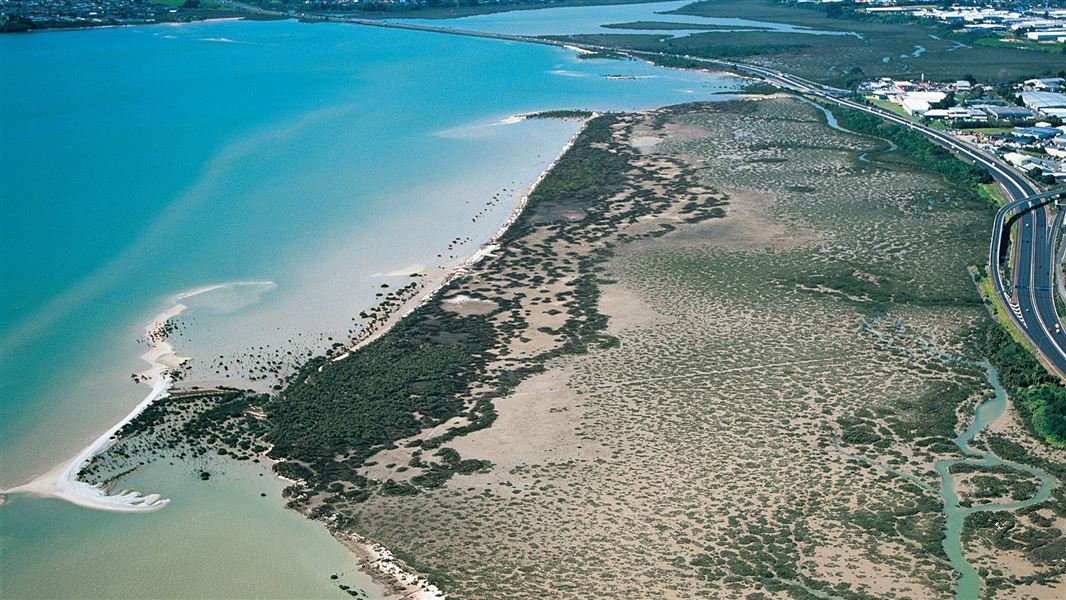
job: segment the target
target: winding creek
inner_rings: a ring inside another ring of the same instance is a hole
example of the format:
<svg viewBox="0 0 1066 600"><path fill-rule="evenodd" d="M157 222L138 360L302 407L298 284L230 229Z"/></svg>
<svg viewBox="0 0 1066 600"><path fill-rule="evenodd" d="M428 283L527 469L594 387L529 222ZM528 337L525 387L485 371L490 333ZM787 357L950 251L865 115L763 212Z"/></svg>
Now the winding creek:
<svg viewBox="0 0 1066 600"><path fill-rule="evenodd" d="M985 359L977 363L944 353L932 345L923 350L938 359L957 363L962 362L982 366L994 395L980 402L975 408L973 420L953 441L965 458L942 459L933 465L943 484L936 490L914 475L894 468L882 462L841 449L838 439L834 441L835 450L846 459L864 462L907 480L928 492L939 494L945 522L943 548L951 566L958 575L955 592L955 600L978 600L983 582L976 570L966 557L963 549L962 534L967 515L978 512L1014 511L1045 502L1059 482L1054 477L1041 469L1002 459L987 448L978 449L971 445L975 437L1004 414L1008 406L1008 396L999 381L997 370ZM1033 476L1040 481L1040 487L1032 497L1023 501L962 506L956 488L956 474L951 473L951 468L959 464L990 468L1005 467ZM884 346L911 353L911 350L896 345L877 330L873 323L865 323L863 328Z"/></svg>
<svg viewBox="0 0 1066 600"><path fill-rule="evenodd" d="M827 119L827 125L831 128L843 132L851 134L861 135L840 126L833 113L823 106L806 98L799 97L799 99L821 110ZM882 149L864 152L857 156L857 160L868 163L873 162L866 156L871 153L885 153L897 150L896 144L890 140L881 139L889 145Z"/></svg>
<svg viewBox="0 0 1066 600"><path fill-rule="evenodd" d="M939 492L945 523L943 547L950 564L957 574L955 600L978 600L983 582L975 567L967 560L963 549L962 534L967 516L979 512L1014 511L1045 502L1058 483L1054 477L1041 469L1002 459L986 447L978 448L971 445L975 437L1004 414L1008 405L1007 395L999 380L997 370L986 360L978 363L986 372L989 385L994 391L994 395L978 404L972 421L953 441L965 458L941 459L934 466L942 482ZM1041 482L1038 491L1030 498L1023 501L962 506L956 488L956 474L951 473L951 468L957 463L988 468L1005 467L1037 478ZM846 452L836 444L836 450L846 459L863 461L914 482L927 491L935 491L915 477L873 460ZM826 108L805 98L801 99L824 112L829 127L844 132L856 134L840 126L834 115ZM887 346L893 344L868 323L864 328ZM947 355L930 348L937 358L953 362L967 362L961 358ZM895 144L891 144L887 151L896 150ZM866 161L864 152L858 160Z"/></svg>
<svg viewBox="0 0 1066 600"><path fill-rule="evenodd" d="M1007 408L1007 394L999 382L997 371L986 361L982 361L989 383L995 393L993 397L983 401L977 406L974 419L966 429L955 438L954 443L967 458L940 460L934 466L943 483L941 491L942 509L946 519L943 547L952 566L959 575L956 585L955 600L977 600L981 587L981 579L963 552L961 536L966 517L974 512L1008 511L1022 509L1045 501L1058 482L1049 474L1037 468L1002 459L986 448L980 450L970 444L982 430L1002 416ZM1004 466L1040 479L1040 488L1030 499L1018 502L984 504L967 507L961 506L955 487L955 476L950 472L952 465L963 464L987 467Z"/></svg>
<svg viewBox="0 0 1066 600"><path fill-rule="evenodd" d="M941 352L933 344L923 350L938 359L957 363L962 362L982 366L994 395L982 401L976 406L973 420L953 441L964 457L937 461L934 467L942 482L938 491L914 475L893 468L882 462L845 451L836 439L834 449L845 459L864 462L910 481L926 491L939 494L945 522L943 548L951 566L958 575L955 592L955 600L978 600L983 582L976 570L966 557L963 549L962 534L967 516L977 512L1013 511L1045 502L1058 483L1054 477L1041 469L1002 459L987 448L976 448L971 445L975 437L1004 414L1008 406L1008 396L999 381L997 370L985 359L977 363ZM956 488L956 474L951 473L951 468L959 464L990 468L1005 467L1033 476L1040 481L1040 487L1032 497L1023 501L962 506ZM864 330L887 347L911 353L909 349L898 346L888 339L871 323L864 323Z"/></svg>

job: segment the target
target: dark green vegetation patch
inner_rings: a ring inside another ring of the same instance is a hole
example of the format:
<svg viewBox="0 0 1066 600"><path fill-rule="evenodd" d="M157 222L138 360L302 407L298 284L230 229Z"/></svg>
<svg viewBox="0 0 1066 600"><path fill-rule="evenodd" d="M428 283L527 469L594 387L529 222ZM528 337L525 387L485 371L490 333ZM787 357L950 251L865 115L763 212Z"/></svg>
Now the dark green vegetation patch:
<svg viewBox="0 0 1066 600"><path fill-rule="evenodd" d="M1016 341L997 323L990 321L977 331L976 342L980 350L998 370L1000 379L1010 398L1025 420L1039 437L1051 445L1066 449L1066 388L1040 364L1028 350Z"/></svg>
<svg viewBox="0 0 1066 600"><path fill-rule="evenodd" d="M590 120L573 146L531 195L524 212L501 238L501 248L480 263L475 273L455 279L382 336L339 359L335 349L304 364L273 397L227 392L192 414L172 413L179 404L168 400L155 404L122 434L136 435L159 427L167 415L184 415L187 424L167 430L173 436L189 429L208 431L201 444L246 459L245 449L267 450L278 474L300 482L286 490L291 505L315 516L339 513L339 509L367 500L371 494L404 496L443 486L451 477L490 470L490 462L462 456L443 445L458 436L490 426L496 417L494 403L554 357L583 352L591 346L608 347L617 342L603 333L607 318L597 311L602 265L618 242L661 235L673 229L669 222L629 235L620 231L669 209L686 223L721 217L723 200L702 189L680 163L663 175L659 166L633 167L640 151L615 139L615 131L626 126L628 116L608 114ZM413 449L411 461L392 472L409 474L408 479L371 480L360 469L374 466L370 457L401 444ZM461 314L440 300L459 293L495 307L483 314ZM548 300L554 307L547 314L564 316L557 327L536 326L527 317L530 308ZM515 354L512 341L527 342L536 335L548 336L552 344L539 352ZM538 116L568 118L589 116L584 111L559 111ZM548 286L556 286L551 298L535 297ZM582 250L560 253L560 246ZM255 407L257 418L243 414ZM418 435L437 428L435 436Z"/></svg>

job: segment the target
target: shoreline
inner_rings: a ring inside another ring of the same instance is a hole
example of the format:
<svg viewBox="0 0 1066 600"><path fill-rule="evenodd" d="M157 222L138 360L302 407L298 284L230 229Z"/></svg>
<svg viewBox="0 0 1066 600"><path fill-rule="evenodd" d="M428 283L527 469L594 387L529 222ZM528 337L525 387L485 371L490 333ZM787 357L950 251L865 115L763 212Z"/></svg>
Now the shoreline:
<svg viewBox="0 0 1066 600"><path fill-rule="evenodd" d="M368 575L383 588L389 598L399 598L403 600L443 600L447 597L445 593L427 579L394 555L385 547L357 533L340 531L327 523L328 532L358 559L359 569Z"/></svg>
<svg viewBox="0 0 1066 600"><path fill-rule="evenodd" d="M150 367L134 376L137 382L150 384L152 390L124 417L70 459L61 463L26 483L6 490L0 490L0 495L23 494L60 499L83 507L114 512L143 512L159 510L171 501L156 494L143 494L137 491L123 490L116 494L109 494L102 488L79 480L78 475L91 460L105 451L115 442L117 433L156 401L167 396L173 383L169 373L188 359L177 355L173 347L166 339L165 327L168 322L186 310L186 305L179 302L157 315L145 329L145 337L150 347L141 357Z"/></svg>
<svg viewBox="0 0 1066 600"><path fill-rule="evenodd" d="M82 25L66 27L37 27L24 30L0 32L0 35L19 35L41 33L73 31L89 31L93 30L160 26L170 26L177 27L196 24L233 21L258 20L283 20L279 18L260 15L258 19L254 14L238 15L199 19L149 22L131 23L111 23L95 25Z"/></svg>
<svg viewBox="0 0 1066 600"><path fill-rule="evenodd" d="M397 11L354 11L342 17L372 21L407 20L425 19L430 20L444 20L549 8L581 8L664 3L672 0L564 0L546 5L532 3L489 7L485 5L471 9L467 7L450 7ZM73 26L37 27L24 30L2 32L1 34L14 34L65 31L83 31L97 29L167 25L181 25L220 21L245 20L305 20L310 23L329 20L333 15L326 13L289 14L247 5L247 9L232 15L181 20L129 23L90 24ZM231 0L228 4L240 4Z"/></svg>
<svg viewBox="0 0 1066 600"><path fill-rule="evenodd" d="M125 490L110 495L105 489L79 480L78 475L85 466L115 443L118 432L155 402L168 396L175 384L171 373L181 367L190 358L179 356L167 338L167 323L189 308L183 301L198 295L237 285L273 285L262 281L239 281L200 286L174 295L169 300L174 304L154 317L145 329L145 336L150 348L140 357L150 366L133 377L136 382L149 384L152 389L131 411L74 456L28 482L0 492L0 496L18 493L64 500L83 507L114 512L148 512L164 508L171 501L157 495ZM532 194L575 143L591 119L601 114L595 111L584 119L551 161L523 191L513 195L514 203L506 217L491 236L466 257L440 273L430 275L422 264L414 272L423 274L426 290L401 303L367 335L336 351L342 353L329 360L341 360L391 329L401 320L435 297L451 282L498 249L500 240L523 213ZM328 532L357 557L361 569L390 592L405 598L438 600L447 596L430 582L393 555L387 548L354 532L337 530L330 522L323 522ZM509 123L525 120L530 115L516 114L504 120Z"/></svg>
<svg viewBox="0 0 1066 600"><path fill-rule="evenodd" d="M590 121L602 113L594 112L587 118L583 119L581 124L555 157L518 198L507 217L497 230L475 251L438 279L429 283L430 290L403 303L386 318L374 332L344 348L340 355L329 360L334 361L344 360L357 350L375 340L391 329L401 320L434 298L454 279L464 274L474 265L499 248L499 241L524 212L531 195L573 146ZM440 600L448 597L427 579L391 553L386 547L352 531L340 531L331 522L325 521L327 531L359 559L360 568L389 591L396 593L405 600ZM516 115L512 118L524 119L527 115Z"/></svg>
<svg viewBox="0 0 1066 600"><path fill-rule="evenodd" d="M340 355L330 358L331 362L344 360L353 352L375 340L391 329L401 320L432 299L449 283L499 248L498 242L524 211L530 196L570 149L584 130L590 120L603 113L594 110L589 117L583 119L581 124L555 157L517 199L508 216L492 235L473 252L446 272L438 276L426 274L428 291L402 303L383 321L375 324L375 330L367 336L360 338L348 345L337 349ZM527 119L532 112L509 116L505 121L516 122ZM413 271L417 273L426 271Z"/></svg>
<svg viewBox="0 0 1066 600"><path fill-rule="evenodd" d="M133 375L134 381L151 385L151 391L121 419L71 458L62 462L26 483L0 491L0 497L9 494L23 494L60 499L83 507L113 512L143 512L159 510L171 501L153 493L147 494L131 490L122 490L116 494L110 494L101 486L92 485L78 479L79 474L94 458L107 450L117 439L118 432L155 402L168 396L175 382L170 375L191 358L180 356L168 339L167 324L189 308L182 301L206 293L230 287L249 285L274 285L271 281L237 281L203 286L179 293L171 297L172 306L155 316L145 329L145 338L150 348L139 357L149 365L147 369Z"/></svg>

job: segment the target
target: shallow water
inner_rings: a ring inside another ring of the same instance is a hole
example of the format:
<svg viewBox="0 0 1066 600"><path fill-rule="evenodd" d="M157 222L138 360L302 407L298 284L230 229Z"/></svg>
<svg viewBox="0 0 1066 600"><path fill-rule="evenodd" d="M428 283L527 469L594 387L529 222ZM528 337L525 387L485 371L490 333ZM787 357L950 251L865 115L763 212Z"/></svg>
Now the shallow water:
<svg viewBox="0 0 1066 600"><path fill-rule="evenodd" d="M464 30L519 35L571 35L604 33L625 34L644 34L668 36L679 36L707 32L700 29L686 29L685 25L711 25L724 28L714 31L748 31L757 30L816 35L847 35L861 37L857 33L814 29L785 23L753 20L741 18L719 18L674 14L664 14L690 4L690 0L641 4L567 7L494 13L451 19L394 19L395 21L437 27L450 27ZM640 29L607 28L602 25L631 23L638 21L648 21L679 24L677 29L644 30Z"/></svg>
<svg viewBox="0 0 1066 600"><path fill-rule="evenodd" d="M262 351L292 352L292 362L347 335L358 312L372 304L381 284L404 282L412 265L439 271L472 251L504 221L515 196L532 182L577 128L571 121L502 122L515 113L564 108L632 109L714 98L737 87L736 79L660 69L635 61L577 60L572 52L552 47L357 26L276 22L224 22L1 36L0 157L5 168L0 193L0 443L2 488L21 483L69 457L120 418L149 391L129 378L142 369L144 326L186 291L234 281L270 282L255 286L221 287L191 299L173 341L179 354L192 356L196 376L213 376L212 357ZM123 484L173 499L165 509L144 516L100 513L50 500L12 495L0 510L0 548L5 560L2 596L187 597L316 597L341 593L325 577L352 564L350 555L320 527L281 506L278 481L265 482L251 465L229 465L224 476L204 484L182 467L159 464L146 468Z"/></svg>
<svg viewBox="0 0 1066 600"><path fill-rule="evenodd" d="M160 512L137 514L114 513L78 507L59 500L11 496L3 508L4 564L3 598L303 598L347 598L337 587L338 583L369 590L371 599L383 594L357 567L354 556L338 543L333 543L324 527L284 508L281 490L285 485L266 469L233 464L204 466L214 476L208 481L201 481L197 470L187 465L162 463L131 478L125 484L135 488L150 488L176 499ZM329 580L330 574L342 574L338 581Z"/></svg>

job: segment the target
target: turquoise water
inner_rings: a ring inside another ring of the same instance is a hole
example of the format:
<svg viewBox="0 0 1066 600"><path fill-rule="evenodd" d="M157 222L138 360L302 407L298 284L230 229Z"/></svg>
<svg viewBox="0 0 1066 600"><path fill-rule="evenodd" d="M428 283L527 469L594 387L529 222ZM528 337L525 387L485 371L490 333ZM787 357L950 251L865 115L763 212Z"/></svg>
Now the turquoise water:
<svg viewBox="0 0 1066 600"><path fill-rule="evenodd" d="M0 237L0 350L3 396L0 430L5 459L5 487L47 464L21 468L26 457L9 450L37 436L34 403L55 411L57 401L108 408L118 417L145 391L129 384L113 399L60 398L71 385L85 386L86 373L98 373L101 360L118 363L124 376L142 367L134 342L165 296L198 286L234 280L278 280L279 288L263 300L279 311L280 296L314 284L304 271L326 269L367 275L425 261L444 249L439 242L464 233L483 238L506 215L506 207L470 226L472 208L522 176L530 181L573 131L573 124L545 122L493 127L494 122L517 112L565 107L632 108L695 99L729 87L726 80L652 68L637 62L579 61L563 50L448 36L334 25L229 22L223 23L52 33L0 38L4 57L1 152L5 169ZM348 302L347 316L371 300L365 295ZM622 80L601 77L613 73L653 76ZM98 396L98 386L85 388L78 396Z"/></svg>
<svg viewBox="0 0 1066 600"><path fill-rule="evenodd" d="M405 280L398 272L416 265L428 271L445 268L492 234L509 212L508 202L486 204L495 193L511 197L532 182L574 132L576 124L557 121L502 122L514 113L561 108L633 109L701 99L736 88L736 80L655 68L636 62L580 60L560 48L336 24L281 22L224 22L0 36L0 417L0 488L21 483L65 460L128 412L149 390L130 381L130 374L142 370L143 327L181 292L212 284L249 280L274 282L252 297L203 297L185 313L177 351L194 357L193 374L210 378L209 356L238 354L264 345L300 353L327 347L326 337L344 335L383 281ZM1 594L6 597L344 597L326 576L353 567L351 556L318 525L282 508L278 483L249 466L228 465L225 475L204 485L183 466L162 464L140 471L125 485L174 500L157 514L127 515L96 512L51 500L12 496L0 510ZM470 238L455 251L446 248L454 237ZM349 584L369 586L355 574Z"/></svg>

